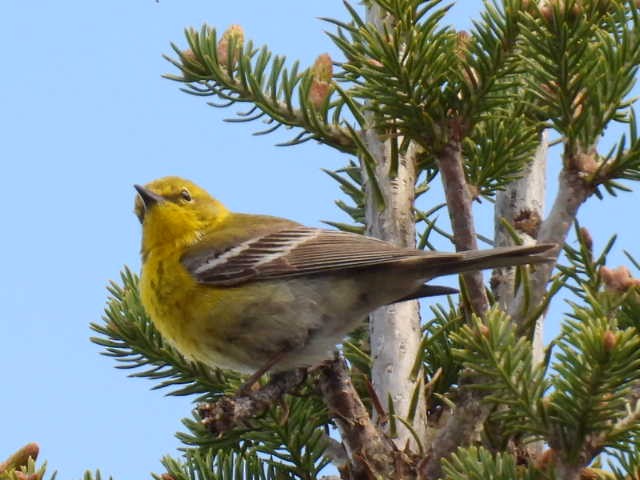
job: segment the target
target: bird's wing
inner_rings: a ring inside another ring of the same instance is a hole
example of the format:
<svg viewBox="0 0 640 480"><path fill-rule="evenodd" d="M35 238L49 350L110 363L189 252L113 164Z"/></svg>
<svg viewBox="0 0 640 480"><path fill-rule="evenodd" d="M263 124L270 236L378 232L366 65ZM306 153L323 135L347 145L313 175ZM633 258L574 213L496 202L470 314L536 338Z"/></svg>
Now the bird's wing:
<svg viewBox="0 0 640 480"><path fill-rule="evenodd" d="M223 251L214 249L200 248L183 256L182 263L199 283L211 285L230 286L254 280L289 277L372 266L425 255L422 251L399 248L380 240L351 233L298 226L293 226L251 238ZM435 254L434 256L446 256L450 254ZM457 253L449 256L456 257Z"/></svg>

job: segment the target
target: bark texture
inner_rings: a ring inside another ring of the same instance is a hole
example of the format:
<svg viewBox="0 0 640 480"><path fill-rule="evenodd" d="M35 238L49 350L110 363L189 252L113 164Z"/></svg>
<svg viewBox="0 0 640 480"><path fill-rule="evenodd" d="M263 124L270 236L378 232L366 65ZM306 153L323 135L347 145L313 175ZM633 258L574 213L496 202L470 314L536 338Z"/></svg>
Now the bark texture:
<svg viewBox="0 0 640 480"><path fill-rule="evenodd" d="M370 336L373 364L371 377L375 391L383 406L388 407L388 400L392 401L395 413L405 419L409 411L412 396L416 388L421 388L421 382L412 380L411 371L419 350L421 337L418 301L408 301L376 310L370 317ZM415 221L413 211L415 192L416 170L414 149L410 147L406 153L399 156L397 174L390 176L392 163L390 142L381 140L376 132L371 129L362 132L365 144L376 160L375 175L385 202L385 209L376 204L370 184L366 184L367 199L365 212L368 235L388 241L399 246L415 247ZM396 445L403 449L406 445L415 448L415 436L423 440L426 433L426 411L423 392L420 395L412 427L413 433L400 422L396 422L397 430ZM379 27L392 19L384 18L378 6L370 6L367 10L367 20ZM364 178L368 177L363 168Z"/></svg>
<svg viewBox="0 0 640 480"><path fill-rule="evenodd" d="M445 146L438 157L438 167L442 178L445 195L454 238L454 244L457 251L473 250L478 248L475 227L472 210L472 200L465 177L461 147L460 142L454 139ZM482 271L466 272L462 275L468 294L468 298L472 311L479 315L483 315L488 308L488 301L484 284Z"/></svg>
<svg viewBox="0 0 640 480"><path fill-rule="evenodd" d="M593 192L593 186L585 180L583 172L573 168L565 168L560 172L558 184L558 192L551 211L546 219L542 222L537 238L539 243L555 243L559 246L555 255L559 254L564 243L569 230L576 219L579 208ZM540 264L531 278L531 287L528 297L521 289L517 294L509 309L509 313L520 325L527 321L530 307L540 305L546 295L546 286L551 276L555 263Z"/></svg>
<svg viewBox="0 0 640 480"><path fill-rule="evenodd" d="M487 418L491 407L482 402L483 393L477 390L461 388L459 397L456 401L456 405L440 424L436 433L430 441L428 458L423 467L424 477L431 479L440 478L442 474L441 460L455 451L458 447L468 445L477 434L477 429ZM454 125L452 129L452 138L439 154L437 161L443 184L454 237L454 243L457 251L477 249L477 242L472 209L472 198L465 178L463 160L459 137L456 133L459 129ZM469 272L462 275L467 294L468 306L476 314L482 316L489 307L482 272ZM462 373L460 385L477 383L475 376Z"/></svg>
<svg viewBox="0 0 640 480"><path fill-rule="evenodd" d="M388 401L393 402L393 408L396 414L403 418L408 416L412 396L416 388L420 388L421 382L412 380L411 373L420 345L421 338L419 308L418 301L407 301L381 308L370 314L370 333L371 351L373 362L371 379L376 393L385 408L389 408ZM386 203L382 210L377 207L372 195L371 189L367 189L368 197L366 215L368 235L385 240L400 246L415 247L415 223L413 213L413 206L416 175L413 149L409 149L406 155L400 156L397 176L393 178L389 177L390 159L390 149L387 142L382 142L373 131L368 131L364 137L368 147L377 160L376 177ZM414 432L423 439L426 432L426 409L424 405L424 397L421 392L413 423ZM414 434L398 421L396 443L401 449L407 444L414 445Z"/></svg>
<svg viewBox="0 0 640 480"><path fill-rule="evenodd" d="M374 478L407 479L414 477L404 475L402 466L408 463L391 460L399 453L393 446L378 430L371 420L368 412L354 388L343 360L335 360L321 367L319 384L325 401L341 435L342 441L349 459L349 465L345 467L348 471L344 472L347 478L354 480L369 480Z"/></svg>
<svg viewBox="0 0 640 480"><path fill-rule="evenodd" d="M495 216L495 240L496 246L506 246L514 243L511 235L501 222L506 221L517 231L524 244L535 244L540 228L544 214L546 186L546 168L548 152L548 145L547 134L543 131L539 146L531 162L525 169L521 178L510 183L504 191L498 192L496 197ZM492 286L497 299L503 309L507 311L514 300L515 290L515 268L500 268L495 270L492 279ZM534 329L534 362L542 360L544 350L543 339L544 319L542 315L536 322Z"/></svg>

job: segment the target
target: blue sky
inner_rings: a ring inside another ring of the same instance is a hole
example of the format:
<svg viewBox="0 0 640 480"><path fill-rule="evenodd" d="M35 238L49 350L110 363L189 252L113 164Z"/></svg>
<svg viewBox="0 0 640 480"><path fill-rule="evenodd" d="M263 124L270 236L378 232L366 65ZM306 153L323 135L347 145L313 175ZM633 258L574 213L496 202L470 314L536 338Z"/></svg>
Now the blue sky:
<svg viewBox="0 0 640 480"><path fill-rule="evenodd" d="M132 212L133 185L174 173L197 181L233 209L285 216L314 226L324 219L343 220L332 201L339 196L336 186L319 168L340 168L348 158L332 150L309 143L292 149L272 146L286 136L251 137L258 125L228 125L221 120L233 112L208 108L201 99L182 94L174 83L159 77L173 69L160 55L169 52L171 40L183 45L183 28L205 22L224 30L231 24L242 24L247 39L269 44L272 50L310 65L318 54L336 51L322 30L331 28L316 17L346 18L341 0L260 2L243 0L233 2L152 0L93 2L74 0L65 2L4 0L0 5L0 39L4 46L0 96L0 162L4 178L1 245L3 274L0 278L0 362L3 376L0 409L0 459L29 441L39 442L42 456L62 479L80 478L83 470L99 468L116 479L145 478L150 471L161 472L160 458L180 445L173 436L192 407L186 398L166 398L145 380L129 379L89 341L89 322L100 319L106 297L105 285L127 264L137 271L140 228ZM620 246L638 252L637 193L602 202L592 199L581 217L602 242L615 231L621 234ZM481 5L480 0L458 2L449 18L463 29Z"/></svg>

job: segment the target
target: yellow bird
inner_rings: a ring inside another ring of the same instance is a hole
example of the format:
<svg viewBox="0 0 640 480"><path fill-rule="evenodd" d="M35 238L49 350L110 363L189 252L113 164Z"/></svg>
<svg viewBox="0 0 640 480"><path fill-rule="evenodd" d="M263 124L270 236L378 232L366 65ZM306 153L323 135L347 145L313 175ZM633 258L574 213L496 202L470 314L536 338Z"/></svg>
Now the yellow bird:
<svg viewBox="0 0 640 480"><path fill-rule="evenodd" d="M330 357L336 346L351 331L361 324L365 316L380 306L425 296L456 292L450 288L424 285L428 281L438 276L488 268L545 262L549 260L545 253L556 245L549 244L452 253L432 252L398 247L377 239L346 232L307 227L283 218L231 212L204 190L188 180L166 176L143 187L138 185L135 212L142 224L142 269L140 286L143 305L161 334L185 356L213 366L245 373L286 370L297 367L316 365Z"/></svg>

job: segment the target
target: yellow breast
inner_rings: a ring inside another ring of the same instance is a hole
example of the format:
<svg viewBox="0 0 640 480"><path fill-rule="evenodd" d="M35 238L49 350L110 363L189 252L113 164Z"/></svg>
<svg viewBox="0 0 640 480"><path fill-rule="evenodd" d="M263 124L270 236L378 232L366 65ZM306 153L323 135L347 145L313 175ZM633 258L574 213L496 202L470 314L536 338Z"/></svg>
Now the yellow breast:
<svg viewBox="0 0 640 480"><path fill-rule="evenodd" d="M163 337L185 357L205 363L213 367L217 366L241 371L248 370L246 366L238 362L245 352L236 352L237 346L228 345L225 338L234 318L240 318L234 308L238 303L236 298L237 292L233 289L211 287L197 284L183 266L178 255L164 249L157 249L146 258L143 267L140 282L141 300L146 311Z"/></svg>
<svg viewBox="0 0 640 480"><path fill-rule="evenodd" d="M140 281L141 299L145 309L164 338L170 342L186 357L196 358L198 349L198 328L205 320L215 300L215 292L205 292L203 287L195 282L181 264L177 254L159 249L148 256L143 267Z"/></svg>

